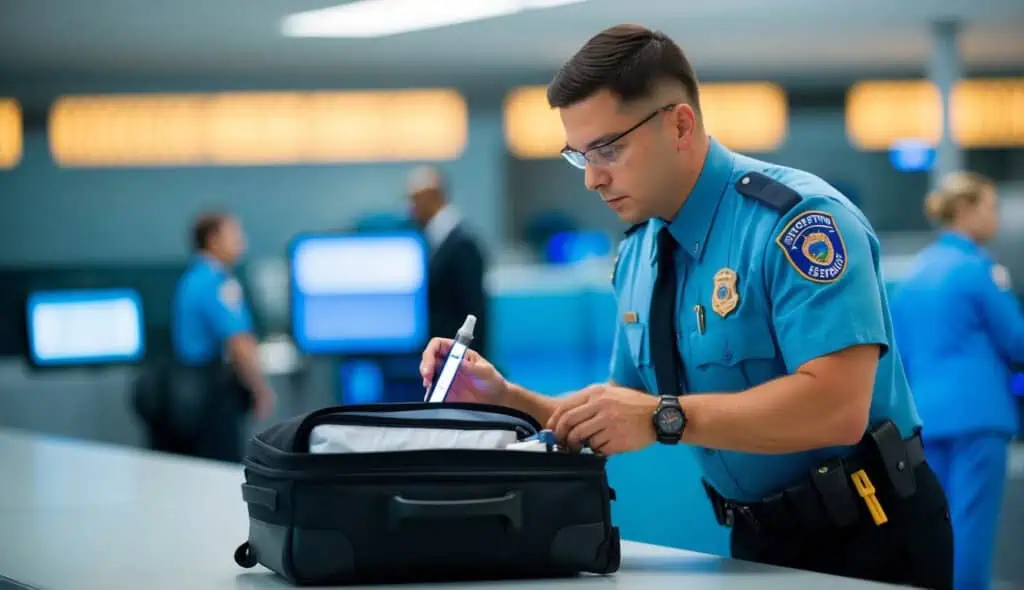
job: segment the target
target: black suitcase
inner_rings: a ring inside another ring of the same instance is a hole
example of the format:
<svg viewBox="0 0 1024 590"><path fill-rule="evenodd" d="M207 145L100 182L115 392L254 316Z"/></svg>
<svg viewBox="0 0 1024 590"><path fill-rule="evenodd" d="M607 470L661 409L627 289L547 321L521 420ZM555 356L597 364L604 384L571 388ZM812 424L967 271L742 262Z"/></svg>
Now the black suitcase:
<svg viewBox="0 0 1024 590"><path fill-rule="evenodd" d="M252 437L246 450L243 493L250 519L249 539L235 552L235 560L243 568L261 564L297 585L341 584L560 577L584 573L609 574L619 570L620 544L618 529L611 524L610 504L615 496L607 481L604 457L591 454L469 448L417 448L410 439L437 437L431 443L464 447L527 438L542 428L531 416L502 406L460 403L401 403L328 407L275 425ZM311 438L318 449L331 437L317 434L333 429L347 452L311 452Z"/></svg>

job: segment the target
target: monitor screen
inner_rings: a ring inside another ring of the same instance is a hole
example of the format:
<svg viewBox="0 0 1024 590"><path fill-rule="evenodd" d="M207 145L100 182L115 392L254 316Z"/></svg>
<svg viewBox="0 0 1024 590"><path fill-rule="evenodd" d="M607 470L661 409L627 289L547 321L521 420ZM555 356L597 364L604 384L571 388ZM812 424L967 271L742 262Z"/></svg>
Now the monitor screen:
<svg viewBox="0 0 1024 590"><path fill-rule="evenodd" d="M427 250L422 238L416 232L396 232L384 234L323 234L301 235L293 241L290 256L291 325L293 338L301 351L310 354L402 353L417 350L424 344L427 333Z"/></svg>
<svg viewBox="0 0 1024 590"><path fill-rule="evenodd" d="M43 366L92 365L135 362L142 360L145 352L144 323L141 297L136 291L128 289L98 289L92 290L35 291L27 299L27 326L30 359L34 365Z"/></svg>

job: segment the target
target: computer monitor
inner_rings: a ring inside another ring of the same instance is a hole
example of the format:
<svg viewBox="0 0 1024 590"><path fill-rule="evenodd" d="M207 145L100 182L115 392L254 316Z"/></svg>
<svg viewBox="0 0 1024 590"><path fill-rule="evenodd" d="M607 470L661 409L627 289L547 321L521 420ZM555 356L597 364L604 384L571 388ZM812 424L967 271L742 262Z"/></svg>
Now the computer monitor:
<svg viewBox="0 0 1024 590"><path fill-rule="evenodd" d="M145 326L141 297L137 291L130 289L84 289L80 290L53 290L32 292L26 300L26 310L29 360L34 366L47 367L118 364L140 362L145 354Z"/></svg>
<svg viewBox="0 0 1024 590"><path fill-rule="evenodd" d="M301 234L292 241L289 254L290 314L292 335L297 347L306 354L322 355L410 353L422 347L427 335L427 247L417 232Z"/></svg>

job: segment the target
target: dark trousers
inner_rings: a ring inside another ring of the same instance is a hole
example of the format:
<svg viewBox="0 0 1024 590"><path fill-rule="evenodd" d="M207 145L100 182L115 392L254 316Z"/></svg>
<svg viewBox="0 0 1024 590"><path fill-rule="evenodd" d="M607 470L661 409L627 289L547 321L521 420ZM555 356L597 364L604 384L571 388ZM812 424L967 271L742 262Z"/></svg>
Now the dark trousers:
<svg viewBox="0 0 1024 590"><path fill-rule="evenodd" d="M248 408L249 393L231 376L215 368L186 369L177 369L164 393L163 406L158 418L150 421L148 425L150 448L154 450L203 458L237 463L242 461L242 431Z"/></svg>
<svg viewBox="0 0 1024 590"><path fill-rule="evenodd" d="M149 433L151 450L236 463L242 461L242 447L241 442L244 414L239 410L232 411L227 408L220 408L220 411L210 417L198 432L183 436L169 428L151 428Z"/></svg>
<svg viewBox="0 0 1024 590"><path fill-rule="evenodd" d="M843 529L777 533L754 529L745 519L737 519L732 531L731 542L732 556L737 559L846 577L939 590L953 589L953 534L945 495L932 469L924 462L915 471L918 490L912 497L900 499L885 491L879 493L878 498L889 521L877 527L864 509L862 523Z"/></svg>

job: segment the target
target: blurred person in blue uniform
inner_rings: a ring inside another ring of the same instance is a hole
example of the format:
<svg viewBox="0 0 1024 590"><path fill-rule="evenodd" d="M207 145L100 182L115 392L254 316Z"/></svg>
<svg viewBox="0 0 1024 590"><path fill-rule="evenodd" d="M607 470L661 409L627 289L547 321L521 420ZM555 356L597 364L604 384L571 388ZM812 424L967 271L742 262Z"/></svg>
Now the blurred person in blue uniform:
<svg viewBox="0 0 1024 590"><path fill-rule="evenodd" d="M524 410L546 424L571 448L584 444L606 456L658 444L687 444L698 462L717 522L731 528L732 556L750 561L927 588L952 587L952 534L945 495L924 457L917 413L894 345L886 292L880 274L878 239L865 216L841 193L814 175L735 154L705 132L696 75L680 48L663 33L623 24L596 35L564 65L548 87L548 101L560 114L568 142L562 155L584 173L585 184L622 219L633 224L619 247L612 278L618 306L609 381L555 399L507 382L484 357L469 353L455 385L454 399L488 400ZM450 340L436 339L424 350L421 373L428 383L450 346ZM672 515L656 515L670 526Z"/></svg>
<svg viewBox="0 0 1024 590"><path fill-rule="evenodd" d="M195 255L188 268L179 280L173 302L171 327L173 348L177 363L171 379L173 404L179 423L188 420L190 426L188 435L175 437L178 451L202 457L230 461L241 460L241 430L245 415L251 408L259 420L269 417L273 411L274 395L262 373L250 315L240 284L232 273L232 268L245 252L245 239L240 223L232 216L222 213L204 213L196 219L192 232Z"/></svg>
<svg viewBox="0 0 1024 590"><path fill-rule="evenodd" d="M430 336L453 336L458 330L469 313L477 317L473 347L482 354L487 354L489 320L487 299L484 282L486 263L482 249L457 210L449 201L443 175L435 166L423 166L412 171L408 179L408 193L412 218L423 233L430 251L428 265L428 323Z"/></svg>
<svg viewBox="0 0 1024 590"><path fill-rule="evenodd" d="M928 217L943 228L938 240L918 254L908 274L894 292L892 309L898 346L924 426L926 454L949 497L955 540L955 587L963 590L989 589L993 551L1006 477L1007 449L1012 437L1019 431L1019 417L1011 389L1011 364L1024 362L1024 316L1012 291L1008 271L992 259L982 246L996 235L999 224L997 193L993 181L977 174L960 172L947 176L925 202Z"/></svg>

